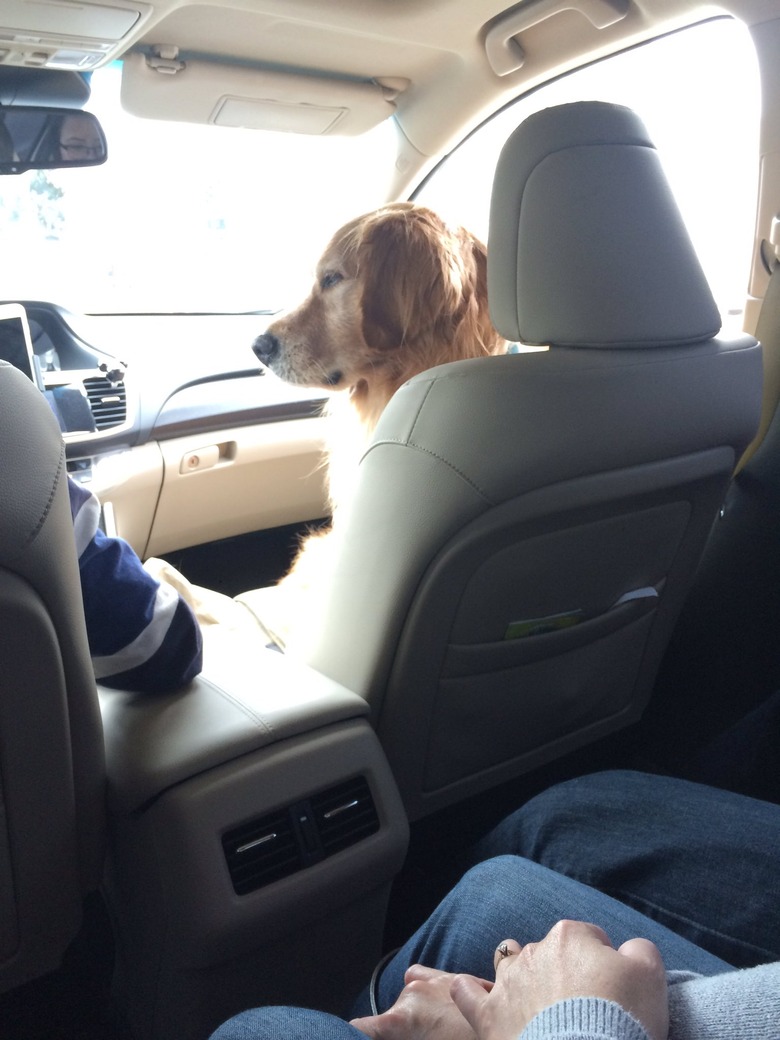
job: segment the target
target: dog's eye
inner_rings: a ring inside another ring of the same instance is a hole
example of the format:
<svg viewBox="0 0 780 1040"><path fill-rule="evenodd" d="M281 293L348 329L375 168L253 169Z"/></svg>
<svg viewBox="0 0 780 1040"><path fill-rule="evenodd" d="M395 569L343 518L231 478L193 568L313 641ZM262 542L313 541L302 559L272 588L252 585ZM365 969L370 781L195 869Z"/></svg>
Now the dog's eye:
<svg viewBox="0 0 780 1040"><path fill-rule="evenodd" d="M323 275L320 281L320 288L324 290L332 287L343 280L343 276L341 273L334 271L329 271Z"/></svg>

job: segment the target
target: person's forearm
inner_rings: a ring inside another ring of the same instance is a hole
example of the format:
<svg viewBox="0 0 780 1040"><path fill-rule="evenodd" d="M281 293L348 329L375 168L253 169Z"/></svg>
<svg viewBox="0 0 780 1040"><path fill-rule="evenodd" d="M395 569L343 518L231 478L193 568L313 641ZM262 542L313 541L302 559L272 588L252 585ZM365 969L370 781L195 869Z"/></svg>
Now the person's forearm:
<svg viewBox="0 0 780 1040"><path fill-rule="evenodd" d="M648 1034L636 1020L618 1004L597 998L570 998L545 1009L534 1017L517 1040L648 1040Z"/></svg>
<svg viewBox="0 0 780 1040"><path fill-rule="evenodd" d="M669 986L669 1003L670 1019L669 1040L777 1040L780 1035L780 961L772 964L674 983Z"/></svg>

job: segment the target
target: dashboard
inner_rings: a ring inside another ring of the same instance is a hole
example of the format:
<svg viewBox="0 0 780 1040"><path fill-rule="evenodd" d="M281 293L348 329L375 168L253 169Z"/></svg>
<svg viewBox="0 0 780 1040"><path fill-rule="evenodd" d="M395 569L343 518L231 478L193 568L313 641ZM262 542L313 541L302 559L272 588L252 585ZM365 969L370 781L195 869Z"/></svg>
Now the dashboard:
<svg viewBox="0 0 780 1040"><path fill-rule="evenodd" d="M70 474L93 487L111 520L112 531L128 540L142 558L249 533L322 518L327 510L320 463L323 449L321 411L325 396L321 391L289 386L259 366L250 345L272 317L266 314L210 315L76 315L50 302L24 300L9 304L26 314L34 374L61 424Z"/></svg>

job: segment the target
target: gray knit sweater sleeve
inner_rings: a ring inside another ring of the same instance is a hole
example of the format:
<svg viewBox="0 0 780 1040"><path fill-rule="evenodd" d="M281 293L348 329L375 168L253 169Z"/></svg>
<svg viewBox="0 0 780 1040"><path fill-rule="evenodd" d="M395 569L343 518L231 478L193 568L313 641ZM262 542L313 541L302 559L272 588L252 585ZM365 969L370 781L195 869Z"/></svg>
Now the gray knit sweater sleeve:
<svg viewBox="0 0 780 1040"><path fill-rule="evenodd" d="M668 974L670 1027L667 1040L780 1040L780 962L749 969L733 971L710 977L674 972ZM633 1017L614 1003L596 998L574 998L559 1002L538 1014L526 1027L518 1040L649 1040L647 1033Z"/></svg>
<svg viewBox="0 0 780 1040"><path fill-rule="evenodd" d="M669 975L670 1040L780 1040L780 961L770 964L708 977L702 976L680 980L676 972Z"/></svg>
<svg viewBox="0 0 780 1040"><path fill-rule="evenodd" d="M616 1003L598 998L572 998L557 1003L545 1009L533 1018L518 1040L649 1040L647 1033L632 1016Z"/></svg>

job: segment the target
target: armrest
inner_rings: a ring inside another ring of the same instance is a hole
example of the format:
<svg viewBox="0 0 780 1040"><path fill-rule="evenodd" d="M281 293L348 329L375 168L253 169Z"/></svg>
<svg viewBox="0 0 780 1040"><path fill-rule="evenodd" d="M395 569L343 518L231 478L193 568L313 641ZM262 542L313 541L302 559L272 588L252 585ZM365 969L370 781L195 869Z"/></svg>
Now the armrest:
<svg viewBox="0 0 780 1040"><path fill-rule="evenodd" d="M361 697L294 659L236 637L235 633L206 632L203 672L187 687L170 695L147 695L98 687L105 737L109 808L121 814L130 814L178 782L266 746L334 723L368 715L368 705Z"/></svg>

